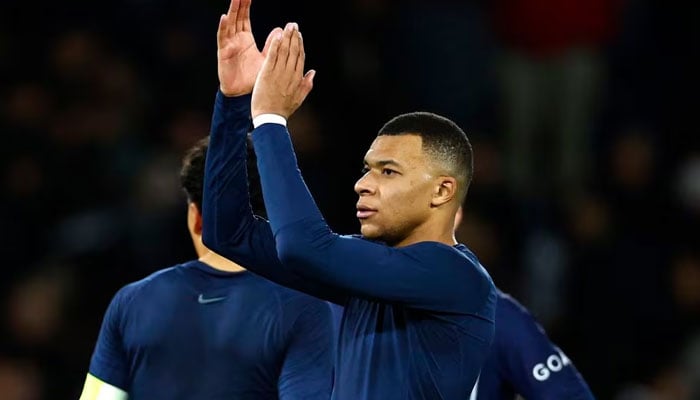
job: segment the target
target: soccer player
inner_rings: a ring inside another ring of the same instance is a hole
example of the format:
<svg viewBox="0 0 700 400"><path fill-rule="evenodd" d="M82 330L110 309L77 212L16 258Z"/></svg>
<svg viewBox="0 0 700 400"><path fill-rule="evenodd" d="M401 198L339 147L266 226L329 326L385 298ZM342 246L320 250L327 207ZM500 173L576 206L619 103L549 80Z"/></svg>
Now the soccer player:
<svg viewBox="0 0 700 400"><path fill-rule="evenodd" d="M468 399L493 340L496 293L491 278L469 249L455 240L453 229L455 214L467 192L472 170L471 146L464 132L453 121L425 111L400 115L383 126L364 159L365 169L355 186L361 235L338 235L329 229L301 177L285 122L311 91L314 72L303 73L305 55L301 36L295 23L288 23L283 32L272 32L273 40L262 67L258 63L261 57L250 33L249 0L233 0L244 20L219 35L218 60L220 85L213 112L211 143L207 157L203 207L205 244L225 256L270 279L344 306L340 330L332 399L345 400ZM251 117L254 128L252 135L269 221L255 217L249 205L245 159L245 144Z"/></svg>
<svg viewBox="0 0 700 400"><path fill-rule="evenodd" d="M244 399L327 400L331 394L334 340L330 304L310 296L278 285L250 272L206 248L201 241L202 226L201 207L203 177L208 138L203 138L186 154L181 171L181 182L188 199L187 225L199 259L190 261L158 271L142 280L127 285L118 291L107 308L80 400L109 400Z"/></svg>
<svg viewBox="0 0 700 400"><path fill-rule="evenodd" d="M586 382L571 361L559 347L552 343L544 329L529 311L511 296L497 289L496 324L495 336L491 351L471 395L470 400L514 400L518 395L526 399L546 399L595 400ZM462 223L463 211L461 207L456 214L455 229Z"/></svg>

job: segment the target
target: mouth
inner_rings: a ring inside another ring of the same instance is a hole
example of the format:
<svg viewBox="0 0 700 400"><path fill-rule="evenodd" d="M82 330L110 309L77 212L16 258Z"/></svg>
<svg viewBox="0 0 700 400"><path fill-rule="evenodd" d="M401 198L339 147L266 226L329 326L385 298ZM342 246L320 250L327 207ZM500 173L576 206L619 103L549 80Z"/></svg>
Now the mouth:
<svg viewBox="0 0 700 400"><path fill-rule="evenodd" d="M361 220L369 218L377 212L377 210L361 205L357 205L357 210L356 217Z"/></svg>

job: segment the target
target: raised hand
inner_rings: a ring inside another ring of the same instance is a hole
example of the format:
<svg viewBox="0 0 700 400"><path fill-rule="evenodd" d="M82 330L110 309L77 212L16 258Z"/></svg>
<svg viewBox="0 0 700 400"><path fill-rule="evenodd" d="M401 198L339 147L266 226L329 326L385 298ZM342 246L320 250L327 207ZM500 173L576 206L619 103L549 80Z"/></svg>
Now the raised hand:
<svg viewBox="0 0 700 400"><path fill-rule="evenodd" d="M272 38L276 34L282 32L282 28L276 28L269 34L262 52L258 49L251 29L250 14L251 0L232 0L227 13L221 16L217 33L217 47L218 73L221 92L229 97L251 93L257 76Z"/></svg>
<svg viewBox="0 0 700 400"><path fill-rule="evenodd" d="M288 23L282 33L276 32L271 33L272 38L261 69L256 80L251 102L251 117L266 113L277 114L287 118L296 111L303 102L313 87L314 70L310 70L304 75L305 55L302 36L296 23Z"/></svg>

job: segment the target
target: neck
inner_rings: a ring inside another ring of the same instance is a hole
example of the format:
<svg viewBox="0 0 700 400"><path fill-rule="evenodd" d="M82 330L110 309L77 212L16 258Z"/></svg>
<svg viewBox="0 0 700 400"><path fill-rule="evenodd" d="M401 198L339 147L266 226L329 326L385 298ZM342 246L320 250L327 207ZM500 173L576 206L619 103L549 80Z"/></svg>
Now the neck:
<svg viewBox="0 0 700 400"><path fill-rule="evenodd" d="M434 226L423 226L416 229L411 235L392 245L392 247L402 247L421 242L428 241L442 243L452 247L458 243L454 234L454 229L448 229L451 227L443 226L438 227Z"/></svg>
<svg viewBox="0 0 700 400"><path fill-rule="evenodd" d="M217 270L229 272L241 272L247 270L241 266L222 256L214 252L209 250L207 251L199 257L199 261L204 263Z"/></svg>

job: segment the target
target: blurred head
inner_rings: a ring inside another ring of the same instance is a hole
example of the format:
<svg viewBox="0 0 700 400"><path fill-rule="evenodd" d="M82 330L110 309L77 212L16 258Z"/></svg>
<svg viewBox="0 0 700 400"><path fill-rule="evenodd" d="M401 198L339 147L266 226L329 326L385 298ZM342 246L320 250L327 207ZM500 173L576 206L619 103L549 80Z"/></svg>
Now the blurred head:
<svg viewBox="0 0 700 400"><path fill-rule="evenodd" d="M393 246L400 246L426 240L447 241L452 238L456 212L466 196L472 175L473 167L471 144L463 130L450 120L437 114L426 112L413 112L394 117L381 128L365 156L363 174L354 187L360 198L357 205L362 235L370 239L381 240Z"/></svg>
<svg viewBox="0 0 700 400"><path fill-rule="evenodd" d="M180 173L181 186L186 195L188 205L187 220L188 228L198 255L200 256L207 251L202 242L202 218L201 211L203 195L204 175L206 158L209 142L209 135L199 140L186 151L183 157ZM250 185L250 201L255 213L264 217L265 213L262 200L261 190L257 173L256 162L252 148L252 142L248 139L248 154L247 167Z"/></svg>
<svg viewBox="0 0 700 400"><path fill-rule="evenodd" d="M198 255L201 256L204 252L204 248L201 240L202 228L202 222L201 209L203 194L203 188L205 161L209 142L208 136L199 140L185 152L180 173L180 181L187 198L188 207L187 218L187 225Z"/></svg>

